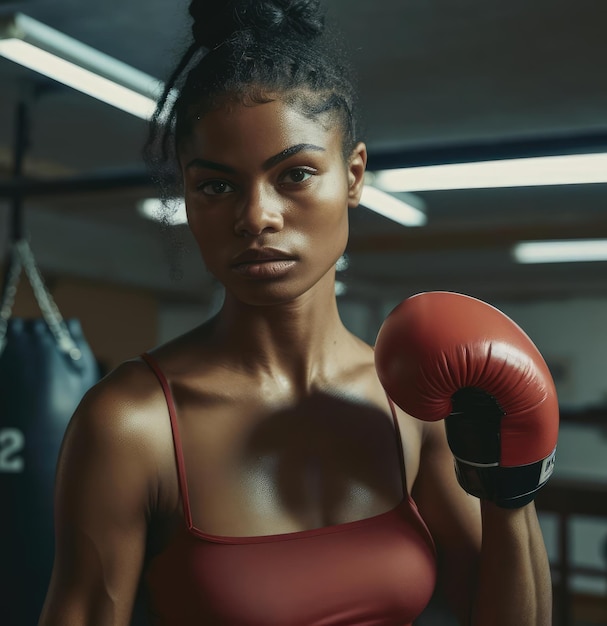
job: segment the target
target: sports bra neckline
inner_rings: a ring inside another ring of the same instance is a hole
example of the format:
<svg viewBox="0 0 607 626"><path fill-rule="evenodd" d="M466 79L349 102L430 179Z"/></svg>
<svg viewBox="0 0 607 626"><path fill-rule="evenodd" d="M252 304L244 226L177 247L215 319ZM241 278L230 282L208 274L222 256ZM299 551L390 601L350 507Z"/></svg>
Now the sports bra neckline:
<svg viewBox="0 0 607 626"><path fill-rule="evenodd" d="M317 536L354 530L366 525L382 521L397 514L402 507L406 505L418 510L407 489L402 442L394 404L390 397L386 394L387 401L390 407L394 425L400 464L403 496L397 504L388 510L368 517L320 527L276 534L232 536L207 533L198 528L193 522L190 503L185 464L183 456L180 432L177 420L177 413L171 388L165 375L155 359L148 353L142 353L141 358L150 368L156 376L161 386L167 405L173 437L174 452L177 464L179 489L182 501L185 525L185 529L190 536L210 542L222 544L241 544L266 543L311 538Z"/></svg>
<svg viewBox="0 0 607 626"><path fill-rule="evenodd" d="M282 541L307 539L322 535L355 530L365 525L380 522L397 514L402 507L406 505L415 506L408 493L393 507L386 511L368 517L315 528L267 535L237 536L217 535L204 532L192 524L186 526L186 530L197 539L201 539L215 543L239 545L237 544L266 543Z"/></svg>

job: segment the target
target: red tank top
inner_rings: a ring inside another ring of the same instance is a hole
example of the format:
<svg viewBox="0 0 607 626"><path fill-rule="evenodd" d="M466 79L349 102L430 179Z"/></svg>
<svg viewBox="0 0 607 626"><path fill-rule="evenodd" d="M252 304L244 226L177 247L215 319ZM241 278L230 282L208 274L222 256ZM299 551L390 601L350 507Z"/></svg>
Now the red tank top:
<svg viewBox="0 0 607 626"><path fill-rule="evenodd" d="M390 401L401 459L405 497L394 509L368 518L310 530L273 535L245 537L227 537L204 533L193 524L175 405L167 379L152 358L147 354L142 356L155 373L164 391L171 423L185 523L168 546L149 563L145 576L150 599L151 620L157 626L406 626L419 616L430 600L436 581L436 556L433 540L406 489L403 452L394 407Z"/></svg>

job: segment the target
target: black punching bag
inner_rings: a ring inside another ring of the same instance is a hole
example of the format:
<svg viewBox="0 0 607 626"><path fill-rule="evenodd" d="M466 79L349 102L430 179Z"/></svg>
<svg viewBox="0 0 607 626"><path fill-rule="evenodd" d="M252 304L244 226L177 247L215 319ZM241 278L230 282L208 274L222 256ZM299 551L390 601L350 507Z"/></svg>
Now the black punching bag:
<svg viewBox="0 0 607 626"><path fill-rule="evenodd" d="M2 504L0 514L0 623L4 626L36 626L50 578L54 551L53 513L53 486L58 453L67 423L83 395L99 378L97 363L83 336L78 320L64 320L43 283L27 242L23 240L13 244L0 307L0 491ZM43 315L40 319L11 318L11 308L22 267L24 267Z"/></svg>

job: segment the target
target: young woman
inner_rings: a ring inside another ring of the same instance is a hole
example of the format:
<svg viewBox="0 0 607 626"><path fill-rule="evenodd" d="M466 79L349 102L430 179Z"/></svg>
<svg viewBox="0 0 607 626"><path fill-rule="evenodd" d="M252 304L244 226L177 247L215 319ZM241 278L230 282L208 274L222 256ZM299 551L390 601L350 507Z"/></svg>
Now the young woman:
<svg viewBox="0 0 607 626"><path fill-rule="evenodd" d="M175 149L191 229L206 266L225 287L225 303L215 318L143 357L124 363L89 392L73 418L65 438L57 476L56 515L56 562L40 626L127 626L140 584L146 589L151 622L156 625L304 626L337 625L406 625L419 617L438 584L462 624L536 626L550 624L550 583L545 552L533 505L509 511L468 496L457 483L443 426L415 420L393 405L377 379L373 349L348 332L339 319L335 296L335 265L348 240L348 213L359 205L367 153L357 136L353 91L343 64L335 56L317 2L310 0L192 1L194 41L169 82L154 123L151 144L161 147L163 167ZM172 106L167 100L175 87L180 95Z"/></svg>

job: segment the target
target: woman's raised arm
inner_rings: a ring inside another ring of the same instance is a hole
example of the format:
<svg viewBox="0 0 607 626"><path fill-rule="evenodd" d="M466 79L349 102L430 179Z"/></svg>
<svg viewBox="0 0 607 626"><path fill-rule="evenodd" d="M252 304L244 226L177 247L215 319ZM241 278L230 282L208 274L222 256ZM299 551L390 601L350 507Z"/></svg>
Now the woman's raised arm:
<svg viewBox="0 0 607 626"><path fill-rule="evenodd" d="M439 586L462 626L550 626L552 608L550 571L543 539L533 502L521 508L508 510L466 494L455 479L452 456L445 434L444 423L424 423L425 432L418 475L413 494L421 513L437 543L439 562Z"/></svg>

